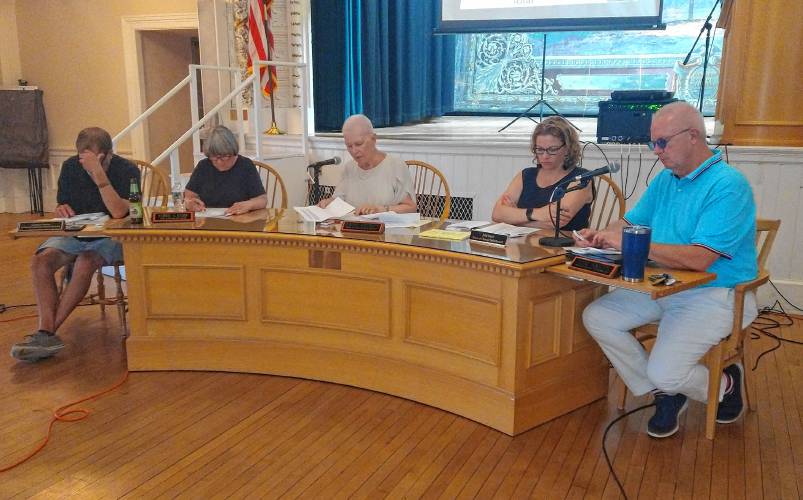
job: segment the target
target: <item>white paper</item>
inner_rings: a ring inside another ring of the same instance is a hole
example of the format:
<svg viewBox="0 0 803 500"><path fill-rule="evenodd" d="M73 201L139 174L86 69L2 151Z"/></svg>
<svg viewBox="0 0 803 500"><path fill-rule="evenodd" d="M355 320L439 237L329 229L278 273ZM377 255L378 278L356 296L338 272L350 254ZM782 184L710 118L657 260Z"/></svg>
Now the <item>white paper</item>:
<svg viewBox="0 0 803 500"><path fill-rule="evenodd" d="M196 217L201 218L225 218L230 217L225 213L227 208L211 208L207 207L206 209L202 211L196 212Z"/></svg>
<svg viewBox="0 0 803 500"><path fill-rule="evenodd" d="M596 254L617 255L622 253L618 250L611 248L604 249L600 248L588 247L580 247L575 246L571 247L566 247L566 250L576 254Z"/></svg>
<svg viewBox="0 0 803 500"><path fill-rule="evenodd" d="M452 223L445 228L446 230L455 231L462 231L469 230L483 226L489 225L491 223L487 221L462 221L460 222Z"/></svg>
<svg viewBox="0 0 803 500"><path fill-rule="evenodd" d="M293 207L305 221L320 222L329 219L342 217L352 212L355 208L338 197L333 200L326 208L322 208L316 205L301 207Z"/></svg>
<svg viewBox="0 0 803 500"><path fill-rule="evenodd" d="M97 212L95 213L90 213L80 214L67 218L55 218L52 220L64 220L67 224L84 223L94 222L96 223L101 220L105 221L109 219L109 217L106 213L102 212Z"/></svg>
<svg viewBox="0 0 803 500"><path fill-rule="evenodd" d="M498 223L482 228L483 232L505 235L511 238L525 236L539 230L538 228L516 226L505 223Z"/></svg>

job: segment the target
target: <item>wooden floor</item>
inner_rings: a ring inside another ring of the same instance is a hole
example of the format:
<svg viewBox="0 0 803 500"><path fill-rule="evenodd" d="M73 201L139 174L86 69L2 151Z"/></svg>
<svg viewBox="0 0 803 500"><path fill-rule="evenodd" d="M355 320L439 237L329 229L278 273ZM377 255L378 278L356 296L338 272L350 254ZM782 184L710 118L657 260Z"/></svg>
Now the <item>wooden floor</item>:
<svg viewBox="0 0 803 500"><path fill-rule="evenodd" d="M604 426L619 414L611 401L602 400L513 438L466 419L413 402L360 389L305 380L245 374L189 372L132 373L122 388L84 406L93 410L89 418L78 423L56 423L52 439L43 452L13 470L0 474L0 498L32 497L125 498L183 497L390 498L616 498L620 496L600 450ZM715 442L704 439L703 405L692 403L677 436L663 440L651 440L644 432L649 411L632 415L610 432L608 446L629 498L800 498L803 494L803 346L787 345L764 358L754 376L759 390L758 409L737 423L719 427ZM8 465L36 445L43 437L54 408L114 384L125 372L125 351L112 310L104 321L95 306L79 308L60 331L67 347L55 358L38 364L17 363L7 355L11 345L36 328L35 319L7 320L34 313L32 308L13 309L0 315L0 467ZM30 217L0 214L0 304L20 304L33 302L27 262L38 241L10 239L5 235L16 221ZM801 321L782 334L803 341ZM753 349L769 348L771 340L754 341ZM645 402L639 398L628 403L632 408Z"/></svg>

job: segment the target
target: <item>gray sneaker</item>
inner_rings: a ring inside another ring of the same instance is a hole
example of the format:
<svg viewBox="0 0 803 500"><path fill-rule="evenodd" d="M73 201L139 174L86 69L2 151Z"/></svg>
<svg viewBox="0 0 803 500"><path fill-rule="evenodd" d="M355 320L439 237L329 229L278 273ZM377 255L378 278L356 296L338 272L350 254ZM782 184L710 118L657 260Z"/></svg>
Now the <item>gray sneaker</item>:
<svg viewBox="0 0 803 500"><path fill-rule="evenodd" d="M51 334L43 330L39 330L36 332L26 336L26 341L12 345L11 356L18 360L28 362L35 362L53 356L63 348L64 344L60 338L55 334Z"/></svg>

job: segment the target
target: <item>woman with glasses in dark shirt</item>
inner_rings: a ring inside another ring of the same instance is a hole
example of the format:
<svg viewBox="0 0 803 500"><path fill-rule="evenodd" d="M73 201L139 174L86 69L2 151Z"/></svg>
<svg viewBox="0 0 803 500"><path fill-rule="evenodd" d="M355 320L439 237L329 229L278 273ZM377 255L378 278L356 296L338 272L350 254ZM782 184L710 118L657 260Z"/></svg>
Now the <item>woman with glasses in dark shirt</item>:
<svg viewBox="0 0 803 500"><path fill-rule="evenodd" d="M207 157L197 164L186 187L184 194L186 209L192 211L203 211L208 207L226 208L226 215L237 215L264 208L267 204L266 192L253 161L238 154L239 145L232 132L224 126L217 126L212 131L207 141L205 153Z"/></svg>
<svg viewBox="0 0 803 500"><path fill-rule="evenodd" d="M554 189L567 179L587 172L577 166L580 158L580 146L577 133L570 123L561 117L553 116L541 121L534 130L531 137L531 150L536 167L525 168L520 175L516 175L495 204L492 215L493 221L542 228L554 228L556 213L556 202L552 198ZM561 200L561 211L560 222L561 228L571 230L588 227L592 197L592 188L590 184L585 188L567 193ZM573 183L566 187L577 185Z"/></svg>

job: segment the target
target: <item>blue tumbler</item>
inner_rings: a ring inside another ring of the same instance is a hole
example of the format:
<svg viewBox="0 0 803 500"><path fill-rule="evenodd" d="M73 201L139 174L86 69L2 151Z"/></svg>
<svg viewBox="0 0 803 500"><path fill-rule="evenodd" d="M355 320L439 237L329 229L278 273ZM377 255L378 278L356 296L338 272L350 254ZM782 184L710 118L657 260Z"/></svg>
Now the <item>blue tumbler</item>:
<svg viewBox="0 0 803 500"><path fill-rule="evenodd" d="M632 226L625 226L622 231L622 245L621 249L622 257L622 277L624 281L631 282L640 282L644 280L644 273L649 253L651 237L651 228L647 226L642 226L634 225Z"/></svg>

